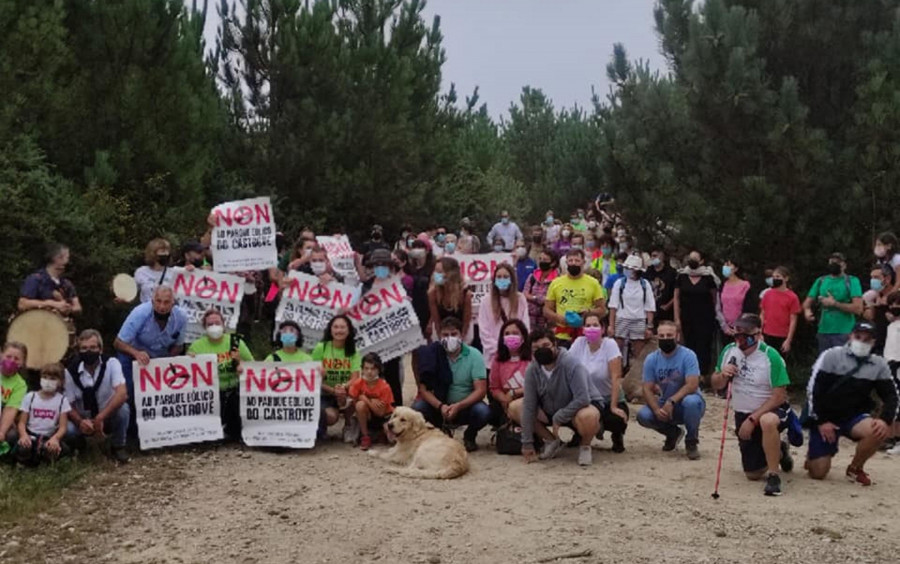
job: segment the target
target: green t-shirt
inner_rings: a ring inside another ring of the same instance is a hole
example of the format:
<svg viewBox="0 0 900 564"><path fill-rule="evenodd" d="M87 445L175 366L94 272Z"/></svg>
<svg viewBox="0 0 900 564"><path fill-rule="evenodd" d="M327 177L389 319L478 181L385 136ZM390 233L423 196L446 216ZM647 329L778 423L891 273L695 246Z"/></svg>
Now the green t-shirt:
<svg viewBox="0 0 900 564"><path fill-rule="evenodd" d="M283 350L279 350L267 356L265 360L266 362L275 361L274 356L276 353L279 357L278 362L293 363L301 363L313 361L313 357L301 349L298 348L294 353L288 353Z"/></svg>
<svg viewBox="0 0 900 564"><path fill-rule="evenodd" d="M349 381L353 373L358 373L361 369L361 357L358 351L351 357L347 358L343 348L338 349L333 347L332 342L319 342L312 352L312 356L313 360L322 362L323 368L323 383L328 386L333 387L345 384Z"/></svg>
<svg viewBox="0 0 900 564"><path fill-rule="evenodd" d="M855 298L862 298L861 283L857 277L845 275L837 276L826 275L817 279L809 291L808 296L818 303L818 298L826 297L830 294L837 302L848 304ZM820 306L820 318L818 328L818 334L847 334L851 333L856 322L856 318L854 314Z"/></svg>
<svg viewBox="0 0 900 564"><path fill-rule="evenodd" d="M27 385L24 379L17 373L10 376L0 376L0 389L2 389L2 407L12 407L18 409L21 407L21 403L27 391Z"/></svg>
<svg viewBox="0 0 900 564"><path fill-rule="evenodd" d="M462 351L455 361L449 360L452 373L452 381L449 387L447 398L447 404L457 403L473 393L475 380L486 380L486 371L483 356L478 350L463 344Z"/></svg>
<svg viewBox="0 0 900 564"><path fill-rule="evenodd" d="M233 368L230 356L230 337L228 333L217 343L211 342L207 336L201 337L190 345L188 352L195 355L206 354L215 354L217 358L220 390L232 389L238 387L239 381L237 370ZM242 339L239 343L239 354L242 361L254 361L253 357L245 342Z"/></svg>

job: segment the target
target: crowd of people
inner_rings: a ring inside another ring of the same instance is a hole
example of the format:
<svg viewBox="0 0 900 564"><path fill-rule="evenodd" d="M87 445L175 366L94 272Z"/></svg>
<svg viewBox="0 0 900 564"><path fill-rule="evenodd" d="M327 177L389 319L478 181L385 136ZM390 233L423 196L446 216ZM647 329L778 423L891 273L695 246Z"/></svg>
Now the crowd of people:
<svg viewBox="0 0 900 564"><path fill-rule="evenodd" d="M304 343L301 327L291 320L274 326L276 348L266 361L322 363L320 441L328 438L328 428L341 422L343 439L365 450L384 438L381 424L405 399L433 425L450 433L462 425L465 449L476 451L479 431L489 426L514 437L526 461L551 459L565 448L559 429L570 427L579 465L592 464L592 441L609 433L613 452L622 453L631 412L623 386L624 375L642 359L642 405L634 415L638 424L662 434L664 451L675 451L684 440L686 458L699 459L700 424L707 406L700 385L731 396L744 473L751 480L764 480L766 495L781 495L780 473L794 466L783 432L798 421L809 428L805 468L812 479L825 478L842 435L858 443L845 475L863 486L872 483L864 464L880 448L900 455L897 371L900 361L900 246L891 232L875 240L868 290L847 269L847 260L839 251L823 258L826 273L815 280L802 302L792 287L790 269L778 264L765 273L765 288L754 287L736 257L725 257L718 269L697 249L674 260L663 247L640 250L605 195L562 220L549 210L541 223L522 229L504 210L482 240L466 217L456 229L435 224L420 232L405 226L392 243L378 224L358 249L356 273L364 291L376 280L400 276L427 343L412 353L412 374L418 388L414 398L403 398L401 382L405 375L400 358L385 363L375 354L360 355L351 318L340 313L329 322L320 343ZM3 407L0 419L1 448L23 462L53 459L84 446L85 437L108 435L113 458L128 461L126 445L135 432L133 363L182 354L217 354L224 434L229 440L240 440L241 420L237 387L241 362L256 358L245 341L227 331L222 313L211 309L202 317L203 337L186 343L186 318L171 289L172 245L163 238L148 242L144 264L134 274L141 302L129 313L113 342L114 356L106 356L101 333L89 328L73 336L75 352L66 363L41 367L39 389L29 392L23 375L29 350L20 342L6 342L0 362ZM253 318L273 312L279 289L293 270L316 276L322 284L343 280L311 230L303 229L292 244L279 234L280 265L265 272L242 273L248 286L237 333L247 334ZM70 252L61 245L51 250L45 267L24 280L18 309L48 308L69 319L81 310L74 284L63 276ZM793 351L799 322L816 323L819 355L809 379L808 398L799 419L787 401L788 375L784 358ZM459 263L465 254L504 253L510 257L491 273L490 292L478 299ZM209 233L182 246L179 265L187 269L210 269ZM882 399L876 414L873 392Z"/></svg>

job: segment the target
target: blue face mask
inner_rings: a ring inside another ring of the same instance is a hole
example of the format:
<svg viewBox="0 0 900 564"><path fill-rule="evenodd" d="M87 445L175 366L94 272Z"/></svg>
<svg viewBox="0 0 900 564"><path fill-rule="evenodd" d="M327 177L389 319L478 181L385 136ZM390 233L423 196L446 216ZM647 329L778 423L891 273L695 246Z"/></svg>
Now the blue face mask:
<svg viewBox="0 0 900 564"><path fill-rule="evenodd" d="M650 265L656 267L654 266L659 266L661 262L659 258L652 258L650 262Z"/></svg>
<svg viewBox="0 0 900 564"><path fill-rule="evenodd" d="M874 278L870 280L870 287L872 290L879 291L883 288L883 284L882 280Z"/></svg>
<svg viewBox="0 0 900 564"><path fill-rule="evenodd" d="M445 245L445 251L448 253L452 253L455 251L456 245L455 243L450 242Z"/></svg>
<svg viewBox="0 0 900 564"><path fill-rule="evenodd" d="M381 265L374 267L373 271L376 278L381 279L385 279L389 277L391 273L390 267Z"/></svg>
<svg viewBox="0 0 900 564"><path fill-rule="evenodd" d="M774 282L773 281L773 277L768 277L764 279L767 286L772 287Z"/></svg>
<svg viewBox="0 0 900 564"><path fill-rule="evenodd" d="M497 278L495 281L495 285L499 291L505 291L509 289L511 285L511 279L507 278Z"/></svg>
<svg viewBox="0 0 900 564"><path fill-rule="evenodd" d="M436 272L433 274L433 278L434 284L439 286L444 284L445 280L444 274L440 272Z"/></svg>
<svg viewBox="0 0 900 564"><path fill-rule="evenodd" d="M601 249L601 253L606 256L610 255L612 251L612 248L608 246L602 246Z"/></svg>
<svg viewBox="0 0 900 564"><path fill-rule="evenodd" d="M722 273L723 277L728 278L732 275L733 271L732 267L726 265L722 267Z"/></svg>
<svg viewBox="0 0 900 564"><path fill-rule="evenodd" d="M501 222L505 225L509 223L509 218L507 217L502 217L501 220Z"/></svg>
<svg viewBox="0 0 900 564"><path fill-rule="evenodd" d="M438 242L442 242L444 241L446 237L445 234L439 233L438 235L437 233L436 240Z"/></svg>
<svg viewBox="0 0 900 564"><path fill-rule="evenodd" d="M547 216L545 222L547 225L551 225L553 224L554 220L553 216Z"/></svg>
<svg viewBox="0 0 900 564"><path fill-rule="evenodd" d="M293 333L280 333L280 341L283 346L287 347L291 347L295 346L298 340L298 336Z"/></svg>

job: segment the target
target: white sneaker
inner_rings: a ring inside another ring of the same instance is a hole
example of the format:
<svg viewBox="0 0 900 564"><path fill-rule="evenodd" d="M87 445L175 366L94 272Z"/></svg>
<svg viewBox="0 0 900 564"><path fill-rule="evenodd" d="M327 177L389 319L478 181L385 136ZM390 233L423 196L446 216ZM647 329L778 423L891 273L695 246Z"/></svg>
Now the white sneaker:
<svg viewBox="0 0 900 564"><path fill-rule="evenodd" d="M539 460L546 460L554 458L559 452L563 447L563 443L559 439L556 439L546 442L539 455Z"/></svg>
<svg viewBox="0 0 900 564"><path fill-rule="evenodd" d="M592 450L591 446L581 446L579 451L578 460L578 464L581 466L588 466L592 465Z"/></svg>
<svg viewBox="0 0 900 564"><path fill-rule="evenodd" d="M892 455L900 455L900 443L899 441L896 445L886 451L887 454Z"/></svg>
<svg viewBox="0 0 900 564"><path fill-rule="evenodd" d="M356 419L352 419L349 424L345 424L343 431L343 442L350 444L355 444L360 436L360 430L359 425Z"/></svg>

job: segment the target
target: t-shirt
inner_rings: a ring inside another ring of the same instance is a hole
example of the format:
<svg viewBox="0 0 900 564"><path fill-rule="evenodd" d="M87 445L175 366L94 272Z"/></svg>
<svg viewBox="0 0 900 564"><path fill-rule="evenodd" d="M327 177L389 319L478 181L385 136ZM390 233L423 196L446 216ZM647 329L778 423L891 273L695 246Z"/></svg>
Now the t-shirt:
<svg viewBox="0 0 900 564"><path fill-rule="evenodd" d="M619 348L614 339L610 338L603 338L599 348L595 351L590 351L590 345L585 337L579 337L572 344L568 354L579 361L588 372L588 381L604 398L608 403L611 399L612 387L609 369L609 362L622 356ZM624 401L624 391L621 387L619 401Z"/></svg>
<svg viewBox="0 0 900 564"><path fill-rule="evenodd" d="M27 385L24 379L17 373L10 376L0 376L0 391L2 391L2 408L11 407L19 409L22 401L27 391Z"/></svg>
<svg viewBox="0 0 900 564"><path fill-rule="evenodd" d="M491 367L489 379L489 391L493 392L498 391L507 392L514 389L520 389L524 387L525 372L530 362L525 360L510 360L506 362L501 362L495 359Z"/></svg>
<svg viewBox="0 0 900 564"><path fill-rule="evenodd" d="M665 265L662 270L658 271L655 267L648 268L644 275L653 288L655 301L658 308L656 318L660 320L666 319L673 320L673 316L674 307L667 310L661 310L659 307L668 303L673 299L677 275L677 271L669 265Z"/></svg>
<svg viewBox="0 0 900 564"><path fill-rule="evenodd" d="M134 279L139 291L139 298L141 303L150 301L155 288L160 285L171 285L174 276L174 272L172 268L166 268L162 271L157 271L146 265L137 268L134 274Z"/></svg>
<svg viewBox="0 0 900 564"><path fill-rule="evenodd" d="M452 381L449 387L446 403L450 404L458 402L464 399L473 392L475 380L486 380L486 371L482 354L477 350L463 343L461 352L455 360L448 358L452 374Z"/></svg>
<svg viewBox="0 0 900 564"><path fill-rule="evenodd" d="M189 347L188 352L195 355L208 354L215 354L217 358L220 390L232 389L239 386L239 377L230 355L231 347L230 334L226 334L216 343L212 342L208 336L204 336L193 342ZM239 351L240 359L244 361L254 361L253 357L244 340L239 340Z"/></svg>
<svg viewBox="0 0 900 564"><path fill-rule="evenodd" d="M685 384L688 376L699 377L700 371L696 353L684 346L678 345L671 356L666 356L659 350L653 352L646 358L643 369L643 382L657 384L661 390L660 402L664 402L680 390ZM699 395L699 389L695 393Z"/></svg>
<svg viewBox="0 0 900 564"><path fill-rule="evenodd" d="M792 291L788 289L781 290L775 289L769 289L763 294L760 308L763 313L763 333L775 337L784 338L788 336L790 326L791 316L800 313L801 308L798 296Z"/></svg>
<svg viewBox="0 0 900 564"><path fill-rule="evenodd" d="M888 361L900 361L900 319L888 324L883 356Z"/></svg>
<svg viewBox="0 0 900 564"><path fill-rule="evenodd" d="M614 284L609 296L608 307L617 310L616 315L617 319L642 320L646 318L646 312L655 312L656 306L654 295L649 283L642 279L636 280L632 279L620 278Z"/></svg>
<svg viewBox="0 0 900 564"><path fill-rule="evenodd" d="M394 397L390 385L381 377L371 385L362 378L358 378L351 385L347 393L351 398L356 399L363 395L368 398L380 400L387 408L386 413L391 413L393 410Z"/></svg>
<svg viewBox="0 0 900 564"><path fill-rule="evenodd" d="M100 365L96 366L93 374L86 369L83 363L79 362L76 370L78 374L74 375L66 368L65 377L65 388L64 392L71 407L83 416L90 417L84 404L82 391L75 383L73 376L78 376L82 385L85 389L93 387L95 376L99 376ZM107 358L103 360L106 364L103 380L96 391L97 406L102 411L115 394L115 388L126 383L120 361L116 358Z"/></svg>
<svg viewBox="0 0 900 564"><path fill-rule="evenodd" d="M744 280L734 283L724 283L722 287L721 298L722 311L725 321L728 326L732 326L741 314L743 309L744 300L750 288L750 283Z"/></svg>
<svg viewBox="0 0 900 564"><path fill-rule="evenodd" d="M299 348L292 353L288 353L282 349L274 352L266 357L264 361L268 362L275 361L274 355L278 355L279 358L276 362L295 363L300 363L309 362L314 360L312 356Z"/></svg>
<svg viewBox="0 0 900 564"><path fill-rule="evenodd" d="M576 279L567 275L556 278L550 285L547 292L546 300L555 302L556 313L563 317L568 310L580 313L593 308L595 302L605 297L604 291L597 280L587 275L583 275ZM571 341L571 336L566 330L565 325L557 326L557 338Z"/></svg>
<svg viewBox="0 0 900 564"><path fill-rule="evenodd" d="M856 276L843 275L835 276L827 275L816 279L807 296L817 302L819 297L826 297L830 294L837 302L848 304L855 298L862 298L862 292L861 283ZM835 308L821 307L818 329L819 334L847 334L851 333L856 322L856 316L851 313L840 311Z"/></svg>
<svg viewBox="0 0 900 564"><path fill-rule="evenodd" d="M59 421L61 413L68 413L71 409L68 401L65 396L58 392L48 399L42 398L39 392L28 392L22 401L21 411L29 414L26 427L29 434L37 436L45 436L54 434L59 428Z"/></svg>
<svg viewBox="0 0 900 564"><path fill-rule="evenodd" d="M155 319L151 301L137 306L129 313L118 334L117 338L137 349L146 352L152 358L168 357L170 348L175 345L183 345L185 341L185 329L187 322L187 314L178 306L173 307L164 329L160 329L159 325Z"/></svg>
<svg viewBox="0 0 900 564"><path fill-rule="evenodd" d="M20 292L21 297L42 301L59 299L54 294L58 292L64 300L71 300L77 296L76 290L71 281L65 278L54 279L44 268L28 276L23 282Z"/></svg>
<svg viewBox="0 0 900 564"><path fill-rule="evenodd" d="M322 362L323 368L323 383L328 386L333 387L346 384L350 380L351 376L354 372L358 373L361 369L361 357L358 351L351 357L347 359L344 348L336 349L331 342L319 342L312 352L312 356L313 360Z"/></svg>
<svg viewBox="0 0 900 564"><path fill-rule="evenodd" d="M723 366L729 363L733 358L740 371L733 379L732 390L732 403L735 411L741 413L752 413L764 404L772 395L774 388L787 386L790 382L783 359L777 351L764 343L760 343L754 352L746 356L734 343L730 343L721 351L715 371L720 372Z"/></svg>

